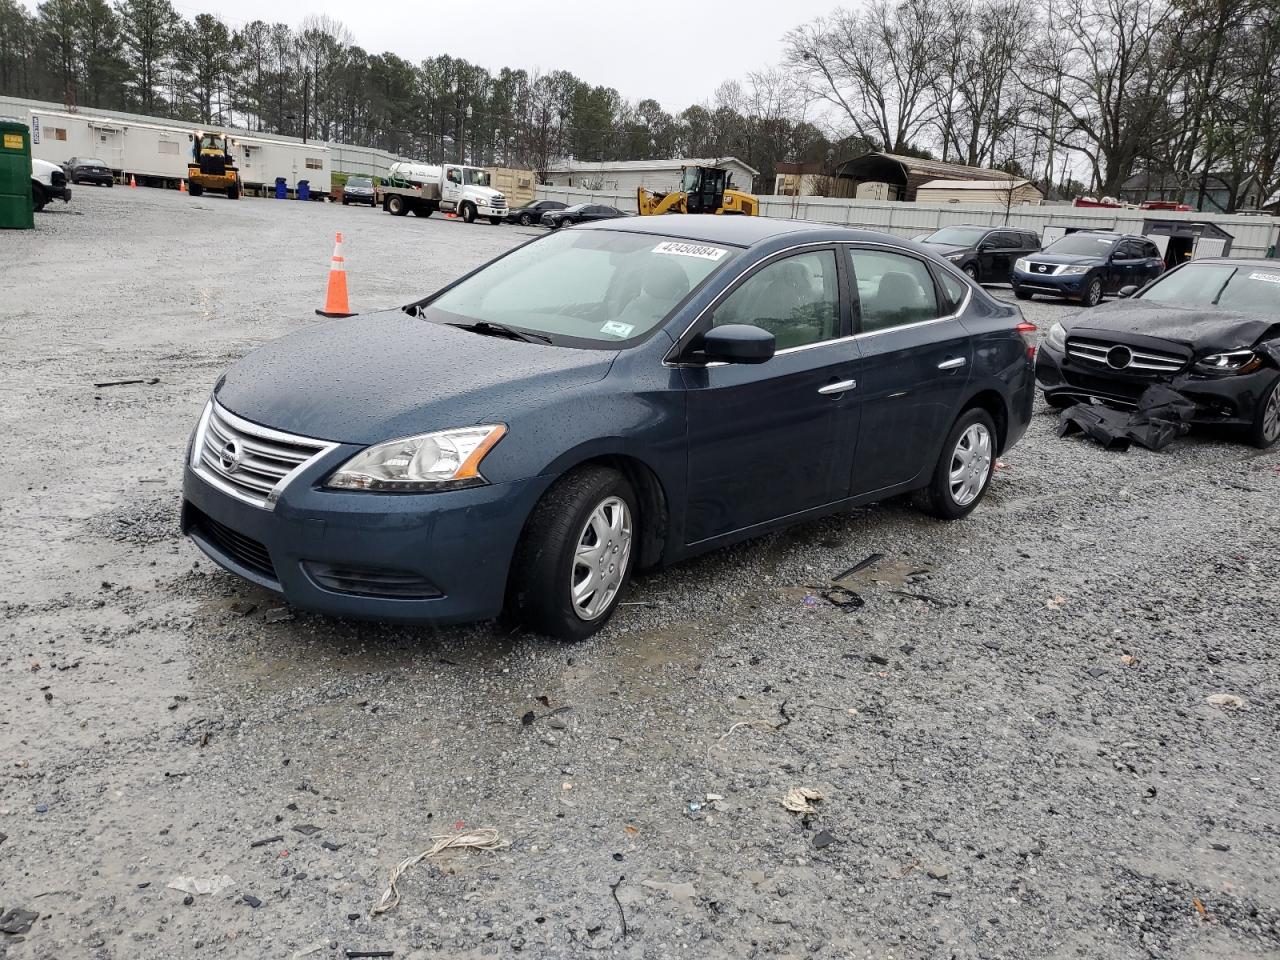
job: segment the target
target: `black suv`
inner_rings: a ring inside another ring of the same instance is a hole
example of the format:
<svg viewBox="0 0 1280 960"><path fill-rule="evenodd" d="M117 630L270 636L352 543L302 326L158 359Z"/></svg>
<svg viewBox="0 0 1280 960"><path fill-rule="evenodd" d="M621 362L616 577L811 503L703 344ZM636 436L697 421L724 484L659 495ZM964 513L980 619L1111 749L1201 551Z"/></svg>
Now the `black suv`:
<svg viewBox="0 0 1280 960"><path fill-rule="evenodd" d="M1027 230L962 224L943 227L919 241L932 247L977 283L1000 283L1009 282L1013 264L1017 259L1040 249L1040 238L1033 232Z"/></svg>
<svg viewBox="0 0 1280 960"><path fill-rule="evenodd" d="M1017 260L1012 273L1012 287L1018 299L1028 300L1037 293L1075 300L1088 307L1096 306L1106 294L1116 294L1126 286L1141 287L1164 272L1165 264L1157 246L1147 237L1099 231L1080 231L1061 237L1036 254Z"/></svg>

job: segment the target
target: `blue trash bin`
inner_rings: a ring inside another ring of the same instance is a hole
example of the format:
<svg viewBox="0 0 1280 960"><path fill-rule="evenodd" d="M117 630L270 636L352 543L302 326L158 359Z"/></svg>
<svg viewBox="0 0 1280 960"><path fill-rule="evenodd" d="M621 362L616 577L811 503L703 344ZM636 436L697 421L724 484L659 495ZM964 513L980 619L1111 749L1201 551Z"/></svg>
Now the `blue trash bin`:
<svg viewBox="0 0 1280 960"><path fill-rule="evenodd" d="M310 196L309 180L299 180L297 186L297 199L304 201L309 200Z"/></svg>
<svg viewBox="0 0 1280 960"><path fill-rule="evenodd" d="M288 188L287 187L287 179L284 177L277 177L275 180L275 199L287 199Z"/></svg>

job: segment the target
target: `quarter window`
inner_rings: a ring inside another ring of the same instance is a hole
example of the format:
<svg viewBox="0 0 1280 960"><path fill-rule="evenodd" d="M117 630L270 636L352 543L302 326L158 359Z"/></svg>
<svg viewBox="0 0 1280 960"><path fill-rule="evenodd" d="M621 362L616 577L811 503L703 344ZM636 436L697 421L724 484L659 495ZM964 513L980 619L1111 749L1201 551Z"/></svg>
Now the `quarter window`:
<svg viewBox="0 0 1280 960"><path fill-rule="evenodd" d="M829 249L792 256L771 264L749 277L715 310L712 325L745 324L758 326L773 333L779 350L811 344L834 338L838 329L839 305L837 265L834 252Z"/></svg>
<svg viewBox="0 0 1280 960"><path fill-rule="evenodd" d="M936 293L930 273L924 263L913 258L885 251L869 249L851 249L850 256L857 285L861 322L860 331L866 333L933 319L940 316Z"/></svg>

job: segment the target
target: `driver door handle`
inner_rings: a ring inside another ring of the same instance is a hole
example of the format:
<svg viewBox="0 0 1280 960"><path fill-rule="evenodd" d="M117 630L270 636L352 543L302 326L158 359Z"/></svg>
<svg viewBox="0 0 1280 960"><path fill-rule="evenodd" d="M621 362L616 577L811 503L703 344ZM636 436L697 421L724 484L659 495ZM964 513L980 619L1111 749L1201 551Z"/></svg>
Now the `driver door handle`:
<svg viewBox="0 0 1280 960"><path fill-rule="evenodd" d="M966 357L956 357L939 363L936 369L943 370L950 370L957 369L964 366L967 362Z"/></svg>
<svg viewBox="0 0 1280 960"><path fill-rule="evenodd" d="M842 394L856 387L856 380L851 379L828 384L819 388L818 393L824 395L835 395Z"/></svg>

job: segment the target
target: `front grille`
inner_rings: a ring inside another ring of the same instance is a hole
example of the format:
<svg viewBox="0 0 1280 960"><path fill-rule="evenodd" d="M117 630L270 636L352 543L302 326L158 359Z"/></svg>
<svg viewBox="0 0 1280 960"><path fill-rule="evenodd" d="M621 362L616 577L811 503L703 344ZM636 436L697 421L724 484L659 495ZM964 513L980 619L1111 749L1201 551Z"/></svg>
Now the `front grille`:
<svg viewBox="0 0 1280 960"><path fill-rule="evenodd" d="M269 552L263 544L224 525L188 504L190 528L205 539L212 546L240 565L273 581L277 580Z"/></svg>
<svg viewBox="0 0 1280 960"><path fill-rule="evenodd" d="M441 592L426 578L410 571L368 568L308 562L304 565L308 573L317 584L326 589L345 594L398 599L429 599L442 596Z"/></svg>
<svg viewBox="0 0 1280 960"><path fill-rule="evenodd" d="M1041 276L1052 276L1057 274L1063 269L1063 265L1057 264L1044 264L1033 261L1028 261L1029 273Z"/></svg>
<svg viewBox="0 0 1280 960"><path fill-rule="evenodd" d="M1173 374L1182 370L1189 358L1175 351L1133 345L1094 338L1072 337L1067 340L1066 351L1069 356L1110 369L1146 375Z"/></svg>
<svg viewBox="0 0 1280 960"><path fill-rule="evenodd" d="M263 508L271 508L288 478L319 454L332 448L333 444L269 429L237 417L212 400L201 422L194 448L198 456L195 471L215 486L244 501Z"/></svg>

